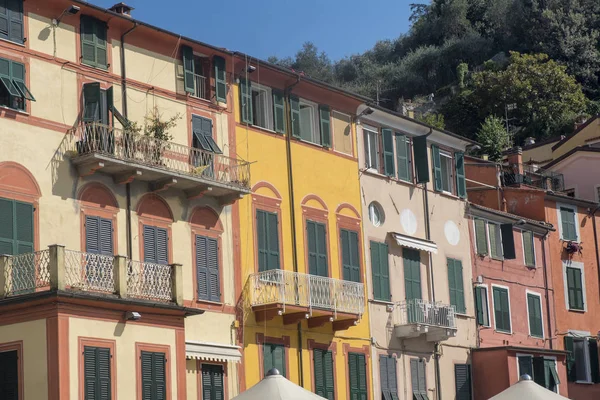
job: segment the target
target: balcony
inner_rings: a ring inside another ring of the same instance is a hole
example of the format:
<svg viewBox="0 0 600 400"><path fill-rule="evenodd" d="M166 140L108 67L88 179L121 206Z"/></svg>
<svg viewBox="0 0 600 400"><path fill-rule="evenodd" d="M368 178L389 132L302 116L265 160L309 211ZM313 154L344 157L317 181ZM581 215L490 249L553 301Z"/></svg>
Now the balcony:
<svg viewBox="0 0 600 400"><path fill-rule="evenodd" d="M501 166L501 181L503 186L513 186L522 184L535 187L546 190L551 190L556 192L560 192L564 190L564 178L562 174L555 173L551 171L542 171L536 165L522 164L510 164Z"/></svg>
<svg viewBox="0 0 600 400"><path fill-rule="evenodd" d="M132 133L97 123L85 123L71 129L64 142L63 150L77 168L80 176L87 176L99 172L111 175L117 184L123 184L136 180L149 182L152 191L161 191L171 187L184 191L189 199L207 195L219 198L224 203L230 203L250 192L250 170L248 162L171 142L163 141L142 134Z"/></svg>
<svg viewBox="0 0 600 400"><path fill-rule="evenodd" d="M345 281L331 278L281 270L270 270L257 273L250 276L246 288L248 297L257 322L262 322L273 318L278 315L282 316L284 324L294 324L304 319L308 320L309 328L321 326L328 322L332 322L333 330L343 330L356 324L364 312L364 287L363 283Z"/></svg>
<svg viewBox="0 0 600 400"><path fill-rule="evenodd" d="M206 77L202 76L203 75L194 74L194 86L195 90L194 97L200 98L202 99L209 100L209 99L207 95Z"/></svg>
<svg viewBox="0 0 600 400"><path fill-rule="evenodd" d="M0 256L0 298L20 296L31 293L53 290L76 292L81 294L100 295L111 297L144 300L161 303L174 303L181 306L183 305L181 264L163 265L130 260L121 256L110 256L67 250L63 246L54 245L42 251L14 256Z"/></svg>
<svg viewBox="0 0 600 400"><path fill-rule="evenodd" d="M455 307L439 303L433 303L425 300L417 299L399 302L394 305L393 318L394 329L396 337L403 339L417 337L422 335L426 335L426 340L432 342L437 342L446 340L456 335Z"/></svg>

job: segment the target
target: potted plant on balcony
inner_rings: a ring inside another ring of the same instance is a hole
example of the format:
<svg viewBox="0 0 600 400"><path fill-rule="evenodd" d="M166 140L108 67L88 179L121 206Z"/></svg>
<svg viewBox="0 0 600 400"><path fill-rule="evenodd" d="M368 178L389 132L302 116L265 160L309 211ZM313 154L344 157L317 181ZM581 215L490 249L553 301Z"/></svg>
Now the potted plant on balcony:
<svg viewBox="0 0 600 400"><path fill-rule="evenodd" d="M174 138L169 132L172 129L176 127L178 120L182 118L179 112L168 119L164 120L162 114L159 112L158 107L154 107L150 114L145 117L144 136L142 139L145 141L145 160L150 163L156 165L164 165L163 157L166 150L168 150L170 146L169 142Z"/></svg>
<svg viewBox="0 0 600 400"><path fill-rule="evenodd" d="M570 255L577 253L581 254L583 249L582 244L583 243L579 243L570 241L566 243L565 251Z"/></svg>

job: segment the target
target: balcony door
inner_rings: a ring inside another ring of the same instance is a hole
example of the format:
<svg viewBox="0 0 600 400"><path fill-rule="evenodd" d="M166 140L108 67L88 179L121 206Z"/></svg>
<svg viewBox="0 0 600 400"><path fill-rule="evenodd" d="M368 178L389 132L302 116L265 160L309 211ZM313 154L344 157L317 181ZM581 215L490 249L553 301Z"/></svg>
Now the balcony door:
<svg viewBox="0 0 600 400"><path fill-rule="evenodd" d="M111 290L107 286L113 282L112 271L112 259L107 257L99 257L94 255L107 256L113 256L113 229L112 220L99 217L86 215L85 220L86 254L82 256L81 265L85 267L85 276L81 276L82 283L93 288Z"/></svg>
<svg viewBox="0 0 600 400"><path fill-rule="evenodd" d="M407 312L409 323L425 322L425 311L422 306L422 302L417 301L422 299L421 286L420 259L420 255L419 251L413 249L403 248L403 255L404 276L405 286L405 295L407 306Z"/></svg>
<svg viewBox="0 0 600 400"><path fill-rule="evenodd" d="M327 243L326 240L326 228L325 224L307 220L306 223L306 236L307 240L309 280L310 305L319 308L330 308L332 304L330 281L322 278L329 277L328 268Z"/></svg>
<svg viewBox="0 0 600 400"><path fill-rule="evenodd" d="M33 253L34 249L34 209L32 204L9 199L0 198L0 254L15 255ZM34 263L18 263L18 267L12 270L12 292L26 293L25 288L31 288L35 287L36 280L35 267Z"/></svg>
<svg viewBox="0 0 600 400"><path fill-rule="evenodd" d="M147 225L143 225L143 242L144 256L143 273L141 281L145 292L154 297L159 297L161 289L166 284L164 267L159 265L168 265L168 233L167 229Z"/></svg>

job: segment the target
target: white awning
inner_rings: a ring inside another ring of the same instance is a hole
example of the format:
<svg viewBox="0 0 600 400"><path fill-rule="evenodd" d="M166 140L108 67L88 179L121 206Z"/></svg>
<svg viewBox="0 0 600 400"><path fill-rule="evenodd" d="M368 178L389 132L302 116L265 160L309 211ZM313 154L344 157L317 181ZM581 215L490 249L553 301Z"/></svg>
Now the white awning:
<svg viewBox="0 0 600 400"><path fill-rule="evenodd" d="M437 246L435 242L430 241L396 233L392 231L392 234L396 241L399 246L405 247L437 254Z"/></svg>
<svg viewBox="0 0 600 400"><path fill-rule="evenodd" d="M240 347L236 346L213 343L189 341L186 341L186 359L199 359L203 360L225 362L229 361L234 362L240 362L241 358Z"/></svg>

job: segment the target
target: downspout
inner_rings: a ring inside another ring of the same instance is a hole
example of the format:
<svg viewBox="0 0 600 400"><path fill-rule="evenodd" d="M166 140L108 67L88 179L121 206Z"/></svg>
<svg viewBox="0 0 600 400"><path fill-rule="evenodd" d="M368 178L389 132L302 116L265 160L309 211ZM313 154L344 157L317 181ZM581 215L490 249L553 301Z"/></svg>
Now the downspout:
<svg viewBox="0 0 600 400"><path fill-rule="evenodd" d="M600 255L598 245L598 239L596 223L595 216L596 212L600 209L600 205L599 205L591 212L592 224L593 227L594 241L597 267L598 279L600 285Z"/></svg>
<svg viewBox="0 0 600 400"><path fill-rule="evenodd" d="M125 54L125 37L135 29L138 27L137 21L132 27L121 35L120 57L121 71L122 110L124 118L128 118L127 98L126 87L126 77ZM126 221L127 243L127 256L130 260L132 257L132 234L131 211L131 188L130 183L126 183Z"/></svg>
<svg viewBox="0 0 600 400"><path fill-rule="evenodd" d="M546 301L546 307L547 315L546 317L548 322L549 342L549 348L553 350L553 343L552 338L553 336L552 329L549 293L548 280L546 260L546 250L545 243L547 239L549 232L547 231L542 238L542 256L543 268L544 286Z"/></svg>
<svg viewBox="0 0 600 400"><path fill-rule="evenodd" d="M288 185L290 209L291 236L292 244L292 252L293 268L294 272L298 273L298 260L297 247L296 224L295 211L294 188L292 160L291 145L292 126L291 115L291 106L289 100L289 95L294 87L300 82L300 77L297 75L297 81L284 89L284 96L286 107L285 111L286 119L286 158L288 178ZM298 343L298 355L299 377L299 384L302 388L304 385L303 365L302 350L302 321L297 323Z"/></svg>

